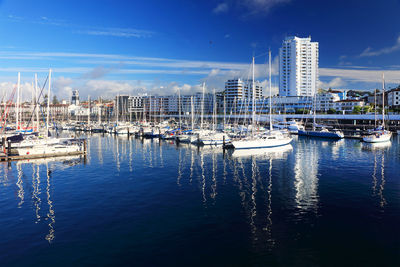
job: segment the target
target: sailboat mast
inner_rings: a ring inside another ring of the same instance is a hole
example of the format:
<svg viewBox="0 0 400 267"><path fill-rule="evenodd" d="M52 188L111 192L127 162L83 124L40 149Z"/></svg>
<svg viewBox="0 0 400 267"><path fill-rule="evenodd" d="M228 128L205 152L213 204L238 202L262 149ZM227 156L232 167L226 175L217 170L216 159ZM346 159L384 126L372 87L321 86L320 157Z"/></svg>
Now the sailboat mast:
<svg viewBox="0 0 400 267"><path fill-rule="evenodd" d="M181 128L181 105L180 92L180 88L178 88L178 105L179 121L179 128Z"/></svg>
<svg viewBox="0 0 400 267"><path fill-rule="evenodd" d="M37 74L35 74L35 97L36 113L36 131L39 131L39 123L40 125L39 118L39 107L38 100L39 102L38 95L38 87Z"/></svg>
<svg viewBox="0 0 400 267"><path fill-rule="evenodd" d="M377 116L376 109L377 102L376 99L376 93L377 89L375 89L374 96L374 129L376 129Z"/></svg>
<svg viewBox="0 0 400 267"><path fill-rule="evenodd" d="M215 133L217 121L216 103L215 88L213 91L213 130Z"/></svg>
<svg viewBox="0 0 400 267"><path fill-rule="evenodd" d="M88 95L88 125L90 128L90 115L91 111L90 113L91 106L90 95Z"/></svg>
<svg viewBox="0 0 400 267"><path fill-rule="evenodd" d="M255 117L256 113L255 102L255 85L254 81L255 77L255 60L253 55L252 62L252 96L252 132L254 136L255 128Z"/></svg>
<svg viewBox="0 0 400 267"><path fill-rule="evenodd" d="M385 126L385 82L384 73L382 73L382 86L383 90L382 95L382 123L384 129Z"/></svg>
<svg viewBox="0 0 400 267"><path fill-rule="evenodd" d="M160 98L160 117L159 122L161 125L162 120L163 110L163 98Z"/></svg>
<svg viewBox="0 0 400 267"><path fill-rule="evenodd" d="M271 50L269 50L269 112L270 130L271 132L273 128L272 125L272 78L271 61Z"/></svg>
<svg viewBox="0 0 400 267"><path fill-rule="evenodd" d="M119 94L118 94L116 103L117 107L117 113L116 116L117 114L116 121L117 125L119 121Z"/></svg>
<svg viewBox="0 0 400 267"><path fill-rule="evenodd" d="M101 103L99 103L98 108L98 124L101 125L101 116L102 110Z"/></svg>
<svg viewBox="0 0 400 267"><path fill-rule="evenodd" d="M315 131L316 125L316 93L313 98L313 125L312 130Z"/></svg>
<svg viewBox="0 0 400 267"><path fill-rule="evenodd" d="M20 72L18 72L17 89L17 95L16 112L16 130L18 130L19 126L19 107L20 97L19 99L20 93L19 95L20 89Z"/></svg>
<svg viewBox="0 0 400 267"><path fill-rule="evenodd" d="M149 101L149 121L151 124L152 120L151 114L152 110L152 97L150 94Z"/></svg>
<svg viewBox="0 0 400 267"><path fill-rule="evenodd" d="M47 106L47 111L46 124L47 136L49 136L49 128L50 124L49 126L50 110L50 99L51 83L51 75L52 71L50 68L49 73L49 80L48 89Z"/></svg>
<svg viewBox="0 0 400 267"><path fill-rule="evenodd" d="M203 81L202 92L202 97L201 112L201 119L200 128L203 129L203 124L204 110L205 90L205 84Z"/></svg>
<svg viewBox="0 0 400 267"><path fill-rule="evenodd" d="M224 92L223 99L223 106L224 112L223 125L223 129L225 132L226 117L226 101L225 94Z"/></svg>
<svg viewBox="0 0 400 267"><path fill-rule="evenodd" d="M194 109L193 96L191 96L191 128L193 132L194 129Z"/></svg>

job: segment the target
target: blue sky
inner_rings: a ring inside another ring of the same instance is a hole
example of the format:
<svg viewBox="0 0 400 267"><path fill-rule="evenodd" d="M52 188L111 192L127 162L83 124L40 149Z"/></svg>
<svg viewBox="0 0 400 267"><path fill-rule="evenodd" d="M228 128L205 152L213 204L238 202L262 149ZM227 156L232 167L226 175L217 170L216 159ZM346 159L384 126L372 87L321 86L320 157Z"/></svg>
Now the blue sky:
<svg viewBox="0 0 400 267"><path fill-rule="evenodd" d="M44 1L0 0L0 91L10 91L17 80L17 72L21 71L25 97L30 96L31 84L36 71L42 83L49 68L53 69L53 91L61 98L67 98L72 89L79 89L83 98L88 95L109 97L118 93L146 93L169 94L181 89L184 94L200 90L200 84L204 81L209 89L223 90L224 80L237 76L248 76L252 56L256 55L257 71L256 76L266 84L267 59L265 54L270 47L273 55L273 84L278 85L278 51L284 36L296 35L302 37L311 36L313 41L318 41L320 48L319 60L321 87L360 89L370 90L381 85L381 72L385 72L388 88L400 84L400 22L398 15L400 8L400 0L371 1L365 0L330 1L302 0L254 0L164 1L154 0L140 1L70 0Z"/></svg>

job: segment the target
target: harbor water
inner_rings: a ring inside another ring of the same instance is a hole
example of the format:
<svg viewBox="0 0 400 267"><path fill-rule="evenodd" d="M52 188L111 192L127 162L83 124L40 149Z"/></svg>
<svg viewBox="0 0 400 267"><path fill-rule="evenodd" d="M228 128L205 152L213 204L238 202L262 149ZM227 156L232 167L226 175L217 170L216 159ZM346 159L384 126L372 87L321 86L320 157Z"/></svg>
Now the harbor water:
<svg viewBox="0 0 400 267"><path fill-rule="evenodd" d="M76 265L171 266L318 266L322 265L381 266L400 266L400 158L399 137L394 136L391 144L368 145L357 140L343 140L335 141L295 137L291 145L273 149L230 151L223 152L221 148L199 147L153 139L138 139L121 136L95 134L88 137L88 157L77 157L31 160L0 164L0 266L72 266Z"/></svg>

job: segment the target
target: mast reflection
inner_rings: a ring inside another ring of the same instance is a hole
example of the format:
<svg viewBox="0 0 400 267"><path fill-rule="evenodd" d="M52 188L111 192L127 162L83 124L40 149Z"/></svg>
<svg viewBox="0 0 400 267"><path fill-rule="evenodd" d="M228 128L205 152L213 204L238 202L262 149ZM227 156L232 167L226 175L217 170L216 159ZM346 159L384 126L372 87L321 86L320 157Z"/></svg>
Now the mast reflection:
<svg viewBox="0 0 400 267"><path fill-rule="evenodd" d="M16 185L18 188L18 197L20 200L18 204L18 207L21 207L24 202L24 195L25 195L23 186L22 175L23 175L22 170L20 165L17 165L17 175L18 177Z"/></svg>
<svg viewBox="0 0 400 267"><path fill-rule="evenodd" d="M22 184L22 177L24 176L24 172L32 171L32 184L31 197L35 215L34 214L35 219L34 223L46 222L49 231L46 233L44 239L51 244L55 238L55 229L56 217L52 195L52 168L48 165L54 162L54 169L64 169L68 167L73 166L82 162L82 156L71 156L69 157L52 158L44 159L39 159L20 161L16 162L16 166L18 177L17 185L18 189L19 207L23 205L25 201L21 201L25 195ZM45 165L46 176L44 185L41 181L40 165ZM44 191L45 193L44 200L41 192L42 184L45 186ZM31 168L25 168L26 165L31 165ZM44 209L43 205L47 205L47 210ZM59 162L62 165L58 165Z"/></svg>
<svg viewBox="0 0 400 267"><path fill-rule="evenodd" d="M391 147L391 142L387 142L383 143L363 143L362 149L367 151L371 151L374 155L374 162L372 176L372 196L379 196L379 204L380 208L384 208L387 203L386 199L384 195L385 183L386 183L385 176L385 154L387 150ZM380 176L380 180L378 180L378 176ZM380 175L377 174L380 173Z"/></svg>
<svg viewBox="0 0 400 267"><path fill-rule="evenodd" d="M48 207L48 211L46 219L44 219L48 221L49 231L45 238L50 244L54 239L55 237L55 231L54 227L55 221L55 212L53 207L53 203L51 199L51 195L50 190L51 185L50 182L51 172L49 169L48 162L46 162L46 172L47 180L46 178L47 183L46 190L46 194Z"/></svg>
<svg viewBox="0 0 400 267"><path fill-rule="evenodd" d="M41 199L40 196L41 193L40 188L40 169L39 165L32 164L33 171L32 174L33 181L32 182L33 188L32 197L35 208L36 218L36 223L38 223L39 222L41 217L40 214Z"/></svg>
<svg viewBox="0 0 400 267"><path fill-rule="evenodd" d="M233 160L233 181L237 184L240 199L243 207L248 217L250 229L252 236L252 240L256 249L260 250L271 250L275 245L275 241L272 234L273 220L272 196L273 182L273 161L280 164L284 162L283 160L287 158L290 152L294 148L290 145L282 147L262 149L244 150L236 150L230 155ZM248 179L247 174L251 169L250 180ZM277 164L276 169L280 169Z"/></svg>
<svg viewBox="0 0 400 267"><path fill-rule="evenodd" d="M318 163L319 155L318 150L319 146L310 141L310 143L299 142L297 152L295 156L294 177L295 175L294 183L295 193L295 199L296 207L302 211L307 211L312 209L317 211L318 201L319 201L318 190L318 169L319 161Z"/></svg>

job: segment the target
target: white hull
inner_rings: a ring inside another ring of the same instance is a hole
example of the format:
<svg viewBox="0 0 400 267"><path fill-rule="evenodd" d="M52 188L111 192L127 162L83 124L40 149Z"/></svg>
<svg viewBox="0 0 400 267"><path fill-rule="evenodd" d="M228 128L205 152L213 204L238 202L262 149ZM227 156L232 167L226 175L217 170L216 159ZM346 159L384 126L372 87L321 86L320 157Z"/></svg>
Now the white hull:
<svg viewBox="0 0 400 267"><path fill-rule="evenodd" d="M48 146L53 145L60 144L60 142L69 140L69 138L40 138L36 139L26 139L18 143L13 144L12 147L17 148L22 148L38 146Z"/></svg>
<svg viewBox="0 0 400 267"><path fill-rule="evenodd" d="M18 153L20 156L25 155L43 155L50 154L65 153L69 153L82 151L82 150L81 146L77 145L65 145L59 144L61 145L39 145L31 147L17 148Z"/></svg>
<svg viewBox="0 0 400 267"><path fill-rule="evenodd" d="M207 136L200 137L200 142L204 145L223 145L224 141L224 136L225 138L225 143L227 143L231 141L227 134L221 133L214 133L216 134L205 135Z"/></svg>
<svg viewBox="0 0 400 267"><path fill-rule="evenodd" d="M244 140L232 141L232 145L233 145L235 149L250 149L263 148L267 148L283 146L289 144L292 140L292 138L279 139L273 140L265 139L261 139L255 138L257 139Z"/></svg>
<svg viewBox="0 0 400 267"><path fill-rule="evenodd" d="M290 144L282 146L269 148L253 149L242 149L236 150L232 153L232 157L245 157L258 156L262 156L269 157L275 159L281 159L286 157L287 156L287 152L292 150L293 148L291 144Z"/></svg>
<svg viewBox="0 0 400 267"><path fill-rule="evenodd" d="M250 137L240 140L233 141L231 142L235 149L249 149L270 148L284 146L288 144L292 141L292 138L286 135L279 131L271 131L271 132L252 137Z"/></svg>
<svg viewBox="0 0 400 267"><path fill-rule="evenodd" d="M391 133L383 133L385 134L371 135L363 137L363 141L367 143L376 143L389 142L391 138Z"/></svg>

